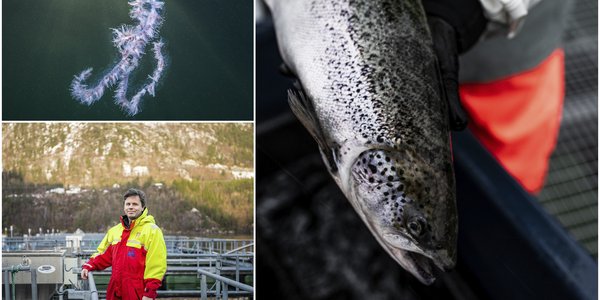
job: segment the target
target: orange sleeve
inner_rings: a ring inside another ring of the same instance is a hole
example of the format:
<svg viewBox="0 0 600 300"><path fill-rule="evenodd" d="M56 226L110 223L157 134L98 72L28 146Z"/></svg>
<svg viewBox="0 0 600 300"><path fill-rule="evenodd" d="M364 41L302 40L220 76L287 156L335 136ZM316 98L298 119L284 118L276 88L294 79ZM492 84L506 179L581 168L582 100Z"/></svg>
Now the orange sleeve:
<svg viewBox="0 0 600 300"><path fill-rule="evenodd" d="M469 128L480 141L509 173L530 193L536 193L540 191L543 185L551 154L557 141L564 96L564 53L562 49L557 49L540 64L533 69L502 79L487 83L464 84L460 85L460 95L463 106L470 116Z"/></svg>

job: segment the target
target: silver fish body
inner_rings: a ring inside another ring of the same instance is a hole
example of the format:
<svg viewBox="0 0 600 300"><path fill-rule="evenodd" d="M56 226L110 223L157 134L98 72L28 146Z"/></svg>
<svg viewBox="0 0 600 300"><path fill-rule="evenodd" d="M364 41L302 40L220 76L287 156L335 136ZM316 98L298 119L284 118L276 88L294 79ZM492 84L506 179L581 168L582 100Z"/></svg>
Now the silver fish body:
<svg viewBox="0 0 600 300"><path fill-rule="evenodd" d="M382 246L400 265L427 285L435 280L435 266L446 271L454 266L456 258L457 214L455 200L455 189L446 106L439 89L435 57L426 18L420 1L368 0L266 0L273 18L281 54L287 67L299 80L302 86L301 91L289 93L290 104L294 112L316 140L331 174L358 214Z"/></svg>

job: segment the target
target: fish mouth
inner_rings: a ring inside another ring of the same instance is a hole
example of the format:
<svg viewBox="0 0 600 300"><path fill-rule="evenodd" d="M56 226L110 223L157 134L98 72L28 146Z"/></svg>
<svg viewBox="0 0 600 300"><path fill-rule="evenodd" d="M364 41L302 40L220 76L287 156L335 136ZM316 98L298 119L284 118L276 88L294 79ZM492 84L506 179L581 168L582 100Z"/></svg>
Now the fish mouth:
<svg viewBox="0 0 600 300"><path fill-rule="evenodd" d="M377 239L382 246L392 257L400 265L414 276L422 283L426 285L431 285L436 279L441 272L447 272L455 267L456 261L455 252L452 253L445 249L433 250L420 249L415 245L408 247L393 241L398 239L396 234L379 234L376 226L369 224L369 228L374 232Z"/></svg>
<svg viewBox="0 0 600 300"><path fill-rule="evenodd" d="M394 249L392 253L394 253L393 257L404 269L408 271L422 283L426 285L431 285L441 273L442 271L446 272L450 270L447 265L439 265L445 263L439 260L432 259L419 253L398 249ZM450 268L454 267L454 262L452 262Z"/></svg>
<svg viewBox="0 0 600 300"><path fill-rule="evenodd" d="M392 256L404 269L408 271L414 276L422 283L426 285L431 285L436 279L439 272L435 267L433 261L429 258L420 254L415 252L407 251L400 249L391 249Z"/></svg>
<svg viewBox="0 0 600 300"><path fill-rule="evenodd" d="M438 268L443 271L449 271L454 268L456 261L456 251L449 251L450 247L446 247L439 245L436 250L423 249L413 244L407 247L405 242L397 242L400 240L397 233L391 234L382 234L383 239L389 247L397 250L404 251L418 255L428 259ZM403 238L407 239L408 237L404 236Z"/></svg>
<svg viewBox="0 0 600 300"><path fill-rule="evenodd" d="M415 250L411 249L407 249L403 247L397 243L394 243L394 240L397 240L397 234L394 235L388 234L383 236L383 240L386 241L386 246L398 251L403 251L408 253L409 257L418 262L424 263L423 259L425 259L440 270L445 272L449 271L455 267L456 263L456 259L455 254L445 249L432 250L422 249Z"/></svg>
<svg viewBox="0 0 600 300"><path fill-rule="evenodd" d="M418 250L417 251L407 250L401 247L395 247L398 245L388 242L388 235L380 235L369 221L368 226L371 231L375 233L374 235L379 243L402 268L410 273L419 280L422 284L427 285L433 284L438 276L443 272L447 272L454 268L456 260L454 254L450 254L444 250L434 252Z"/></svg>

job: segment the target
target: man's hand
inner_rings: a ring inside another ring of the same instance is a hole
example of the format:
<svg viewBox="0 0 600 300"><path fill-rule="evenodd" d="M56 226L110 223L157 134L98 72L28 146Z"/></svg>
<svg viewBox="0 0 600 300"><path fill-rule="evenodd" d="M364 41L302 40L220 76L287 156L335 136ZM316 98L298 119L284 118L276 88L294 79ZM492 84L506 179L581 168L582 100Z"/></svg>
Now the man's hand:
<svg viewBox="0 0 600 300"><path fill-rule="evenodd" d="M83 280L87 280L88 279L88 275L89 271L87 269L82 269L81 276L81 277Z"/></svg>
<svg viewBox="0 0 600 300"><path fill-rule="evenodd" d="M454 28L442 19L434 16L429 16L428 20L432 35L434 49L437 59L437 64L441 96L442 100L447 102L450 129L454 131L460 131L466 128L468 121L468 116L460 104L458 77L459 68L458 59L458 46L456 34Z"/></svg>
<svg viewBox="0 0 600 300"><path fill-rule="evenodd" d="M530 8L542 0L480 0L486 16L491 21L508 26L508 38L514 37L521 27L524 19L528 13L529 8Z"/></svg>
<svg viewBox="0 0 600 300"><path fill-rule="evenodd" d="M142 300L153 300L153 298L148 298L150 297L143 296Z"/></svg>

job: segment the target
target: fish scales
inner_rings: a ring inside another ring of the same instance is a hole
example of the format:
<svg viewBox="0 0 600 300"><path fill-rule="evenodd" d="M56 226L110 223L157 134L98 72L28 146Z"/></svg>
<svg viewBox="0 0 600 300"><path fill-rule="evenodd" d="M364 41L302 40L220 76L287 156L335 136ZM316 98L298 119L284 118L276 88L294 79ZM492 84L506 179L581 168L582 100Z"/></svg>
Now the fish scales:
<svg viewBox="0 0 600 300"><path fill-rule="evenodd" d="M294 112L315 138L331 174L357 212L382 246L400 264L423 282L429 284L435 279L433 264L443 269L451 268L455 261L457 222L454 185L446 107L439 92L435 57L425 15L419 1L385 1L351 0L335 1L269 0L268 4L272 12L281 54L287 67L299 79L302 91L290 93L290 104Z"/></svg>

